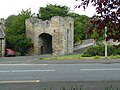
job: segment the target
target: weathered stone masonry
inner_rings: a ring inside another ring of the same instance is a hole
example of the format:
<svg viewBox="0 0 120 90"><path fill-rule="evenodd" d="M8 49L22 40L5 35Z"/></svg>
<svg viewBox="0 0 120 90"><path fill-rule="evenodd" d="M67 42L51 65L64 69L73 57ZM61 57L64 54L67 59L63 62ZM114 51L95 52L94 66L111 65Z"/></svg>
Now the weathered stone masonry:
<svg viewBox="0 0 120 90"><path fill-rule="evenodd" d="M69 17L64 17L56 16L54 17L49 20L43 21L40 19L34 18L30 18L26 20L26 36L29 38L31 38L34 45L33 47L33 51L32 53L40 55L38 54L48 54L50 53L54 55L62 55L70 53L74 52L73 51L73 45L74 35L73 37L74 33L74 22L73 18Z"/></svg>
<svg viewBox="0 0 120 90"><path fill-rule="evenodd" d="M4 34L5 26L5 20L2 18L0 18L0 56L4 56L5 52L5 32Z"/></svg>

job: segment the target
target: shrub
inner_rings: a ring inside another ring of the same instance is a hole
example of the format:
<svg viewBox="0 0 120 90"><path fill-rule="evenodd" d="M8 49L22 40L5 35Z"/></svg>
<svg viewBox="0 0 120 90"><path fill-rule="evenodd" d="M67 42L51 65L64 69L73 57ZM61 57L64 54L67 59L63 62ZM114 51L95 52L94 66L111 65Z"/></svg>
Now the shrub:
<svg viewBox="0 0 120 90"><path fill-rule="evenodd" d="M87 49L83 52L83 56L89 56L87 55L92 56L104 56L105 52L105 46L103 45L95 45L97 46L93 46ZM117 48L113 46L108 46L108 50L107 48L108 52L108 56L115 55L120 55L120 47L118 48Z"/></svg>
<svg viewBox="0 0 120 90"><path fill-rule="evenodd" d="M85 57L91 57L91 55L87 54L83 54L80 56Z"/></svg>

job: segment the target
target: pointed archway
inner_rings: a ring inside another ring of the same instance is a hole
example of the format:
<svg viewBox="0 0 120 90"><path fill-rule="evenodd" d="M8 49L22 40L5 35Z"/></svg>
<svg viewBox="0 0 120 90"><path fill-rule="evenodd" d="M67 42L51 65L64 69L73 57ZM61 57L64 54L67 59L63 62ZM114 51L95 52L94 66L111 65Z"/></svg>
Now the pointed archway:
<svg viewBox="0 0 120 90"><path fill-rule="evenodd" d="M51 35L46 33L42 33L39 37L39 42L40 40L39 44L40 42L40 54L52 54L52 36Z"/></svg>

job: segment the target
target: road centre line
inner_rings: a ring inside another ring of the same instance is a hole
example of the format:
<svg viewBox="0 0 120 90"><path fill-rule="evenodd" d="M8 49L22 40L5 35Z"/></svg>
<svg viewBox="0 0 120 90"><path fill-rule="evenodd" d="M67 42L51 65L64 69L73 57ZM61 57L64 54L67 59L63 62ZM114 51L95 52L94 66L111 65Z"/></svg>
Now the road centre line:
<svg viewBox="0 0 120 90"><path fill-rule="evenodd" d="M19 72L17 73L21 72L25 72L23 73L28 72L52 72L56 70L0 70L0 73L10 73L10 72L12 73Z"/></svg>
<svg viewBox="0 0 120 90"><path fill-rule="evenodd" d="M49 64L47 64L0 64L0 66L45 66Z"/></svg>
<svg viewBox="0 0 120 90"><path fill-rule="evenodd" d="M21 80L19 81L0 81L0 84L11 83L39 83L41 81L39 80Z"/></svg>
<svg viewBox="0 0 120 90"><path fill-rule="evenodd" d="M101 69L80 69L80 71L120 71L120 68L110 68L106 69L108 68L105 68Z"/></svg>

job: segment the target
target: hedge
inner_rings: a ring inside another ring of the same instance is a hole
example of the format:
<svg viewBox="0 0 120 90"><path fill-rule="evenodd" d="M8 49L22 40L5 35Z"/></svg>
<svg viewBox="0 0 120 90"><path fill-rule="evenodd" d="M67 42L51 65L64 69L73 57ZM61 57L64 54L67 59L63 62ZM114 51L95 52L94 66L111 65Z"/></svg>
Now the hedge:
<svg viewBox="0 0 120 90"><path fill-rule="evenodd" d="M84 51L82 56L104 56L105 54L105 46L103 45L98 45L90 47ZM112 46L109 45L107 48L108 52L108 56L111 56L114 55L112 56L116 55L120 55L120 47L116 47Z"/></svg>

